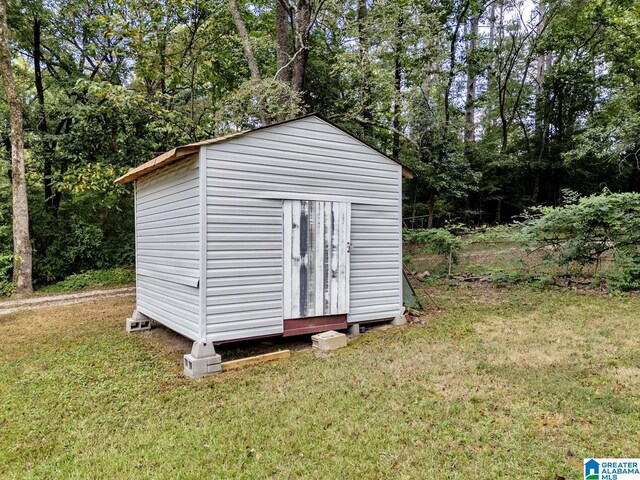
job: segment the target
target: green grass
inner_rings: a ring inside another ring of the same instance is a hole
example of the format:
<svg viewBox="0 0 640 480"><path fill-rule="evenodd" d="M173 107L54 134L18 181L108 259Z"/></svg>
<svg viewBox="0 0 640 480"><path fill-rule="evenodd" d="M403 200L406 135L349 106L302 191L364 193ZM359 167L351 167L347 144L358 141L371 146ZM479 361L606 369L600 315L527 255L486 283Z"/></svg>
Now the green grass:
<svg viewBox="0 0 640 480"><path fill-rule="evenodd" d="M160 328L134 336L124 333L123 321L133 308L132 300L115 299L0 317L0 478L318 478L581 479L582 457L628 457L637 454L637 433L640 429L640 351L638 339L640 300L627 296L605 297L572 292L519 289L442 288L432 291L444 310L431 315L429 326L411 326L371 331L330 356L319 358L307 350L295 350L291 358L195 381L182 377L180 360L188 344Z"/></svg>
<svg viewBox="0 0 640 480"><path fill-rule="evenodd" d="M55 293L76 291L90 288L109 287L131 284L135 282L135 271L133 268L119 267L99 270L92 270L77 274L73 274L61 281L56 283L38 288L39 292Z"/></svg>

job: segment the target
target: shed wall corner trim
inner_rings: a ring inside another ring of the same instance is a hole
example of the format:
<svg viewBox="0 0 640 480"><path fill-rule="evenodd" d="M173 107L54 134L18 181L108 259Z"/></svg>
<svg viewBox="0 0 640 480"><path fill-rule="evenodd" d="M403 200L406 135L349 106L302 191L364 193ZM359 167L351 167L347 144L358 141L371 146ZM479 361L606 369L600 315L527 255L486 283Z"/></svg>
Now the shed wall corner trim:
<svg viewBox="0 0 640 480"><path fill-rule="evenodd" d="M200 236L199 240L200 262L199 300L200 302L200 341L206 343L207 331L207 235L208 231L207 212L208 199L207 194L207 162L206 147L200 147L199 154L199 214Z"/></svg>

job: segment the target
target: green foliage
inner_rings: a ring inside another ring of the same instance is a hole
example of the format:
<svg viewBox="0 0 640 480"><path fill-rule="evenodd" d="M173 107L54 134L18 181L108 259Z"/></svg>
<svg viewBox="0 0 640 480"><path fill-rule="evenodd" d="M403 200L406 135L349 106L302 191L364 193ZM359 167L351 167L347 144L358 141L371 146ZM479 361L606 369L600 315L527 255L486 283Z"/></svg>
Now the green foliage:
<svg viewBox="0 0 640 480"><path fill-rule="evenodd" d="M427 213L433 215L437 200L449 204L465 197L471 192L476 190L480 175L471 166L468 159L463 153L463 147L454 130L432 111L424 99L420 98L422 93L414 92L418 97L415 102L415 109L411 118L411 126L416 138L417 148L417 160L411 165L418 175L413 181L414 195L419 195L426 200Z"/></svg>
<svg viewBox="0 0 640 480"><path fill-rule="evenodd" d="M451 255L454 262L457 262L462 246L462 242L460 238L456 236L447 230L442 228L435 228L431 229L425 229L405 230L403 234L403 238L405 242L423 245L431 252L435 254L441 255L447 258Z"/></svg>
<svg viewBox="0 0 640 480"><path fill-rule="evenodd" d="M10 271L11 273L13 262L13 255L0 255L0 297L8 296L12 294L14 290L14 286L11 280Z"/></svg>
<svg viewBox="0 0 640 480"><path fill-rule="evenodd" d="M468 241L472 243L507 242L511 242L515 243L521 240L521 231L522 225L516 222L509 224L502 224L477 228L468 232Z"/></svg>
<svg viewBox="0 0 640 480"><path fill-rule="evenodd" d="M494 284L498 286L516 285L517 284L525 283L531 280L531 277L526 275L522 272L518 271L512 272L508 272L497 270L489 273L489 277Z"/></svg>
<svg viewBox="0 0 640 480"><path fill-rule="evenodd" d="M130 199L125 197L113 204L111 208L107 208L103 197L98 192L88 191L76 195L73 202L63 206L59 213L56 223L44 209L34 207L32 213L36 244L36 254L34 258L34 280L36 285L40 286L61 280L74 273L78 273L93 269L105 269L118 266L134 264L134 230ZM102 204L95 204L102 200Z"/></svg>
<svg viewBox="0 0 640 480"><path fill-rule="evenodd" d="M39 289L40 291L53 293L58 292L66 292L99 287L109 287L129 284L135 282L135 270L131 268L116 267L116 268L97 270L89 270L85 272L71 275L67 277L63 280Z"/></svg>
<svg viewBox="0 0 640 480"><path fill-rule="evenodd" d="M261 125L260 118L265 110L269 117L275 119L286 119L298 116L303 112L301 108L302 100L299 93L295 91L287 84L273 80L265 80L258 82L249 80L241 84L238 89L224 97L217 106L213 119L216 129L221 133L243 129L255 128Z"/></svg>
<svg viewBox="0 0 640 480"><path fill-rule="evenodd" d="M293 57L308 58L302 92L289 81L276 80L275 2L239 2L261 79L251 78L242 44L226 2L198 2L183 0L81 0L8 2L8 18L16 78L24 99L25 133L36 283L41 285L89 268L105 268L130 262L133 254L131 189L112 185L115 178L130 168L172 147L316 110L414 168L418 176L405 187L404 215L426 226L499 224L538 204L559 205L569 197L560 191L568 187L583 196L599 192L604 185L616 192L640 191L638 156L640 132L640 5L632 0L542 2L524 16L517 1L499 6L486 1L438 0L431 2L290 2L292 12L304 12L310 7L309 43ZM10 191L6 151L0 161L0 256L11 255ZM607 241L591 241L585 232L587 244L563 239L558 261L588 262L599 256ZM9 136L6 106L0 101L0 137L6 140ZM486 231L486 238L501 241L501 232ZM483 27L474 35L471 23L475 17ZM39 64L35 65L35 44L41 43ZM4 269L0 281L8 282L10 269ZM473 76L476 92L465 91ZM539 5L545 6L544 21L540 23ZM41 35L36 43L36 23Z"/></svg>
<svg viewBox="0 0 640 480"><path fill-rule="evenodd" d="M13 259L12 246L12 238L10 200L11 189L10 184L7 178L0 175L0 297L10 295L13 291L13 287L11 281ZM8 163L5 159L5 151L0 150L0 172L8 170Z"/></svg>
<svg viewBox="0 0 640 480"><path fill-rule="evenodd" d="M623 248L616 253L615 259L612 270L607 273L607 285L610 290L640 290L640 253L636 247L630 248Z"/></svg>
<svg viewBox="0 0 640 480"><path fill-rule="evenodd" d="M634 193L613 194L605 193L581 198L577 203L558 207L545 207L538 209L533 218L528 220L523 230L524 238L530 247L543 248L549 253L549 257L560 264L567 264L574 261L583 266L598 261L605 252L623 249L640 244L640 194Z"/></svg>
<svg viewBox="0 0 640 480"><path fill-rule="evenodd" d="M100 261L100 250L103 238L103 233L97 226L84 223L82 220L66 225L68 230L60 232L48 249L45 257L38 259L34 266L34 272L37 278L41 279L48 283L64 276L67 272L86 270Z"/></svg>

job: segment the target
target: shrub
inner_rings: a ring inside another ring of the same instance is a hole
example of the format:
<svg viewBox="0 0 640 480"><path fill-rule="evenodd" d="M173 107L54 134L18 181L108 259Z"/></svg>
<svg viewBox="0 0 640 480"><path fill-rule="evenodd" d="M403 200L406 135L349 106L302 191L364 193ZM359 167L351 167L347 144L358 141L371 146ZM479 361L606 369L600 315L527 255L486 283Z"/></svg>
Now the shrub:
<svg viewBox="0 0 640 480"><path fill-rule="evenodd" d="M36 257L34 263L34 275L41 283L51 283L66 277L71 273L86 270L96 266L101 258L103 232L98 226L89 224L79 220L74 223L65 224L66 230L61 232L56 236L44 255Z"/></svg>
<svg viewBox="0 0 640 480"><path fill-rule="evenodd" d="M91 270L81 273L71 275L59 282L42 288L41 291L52 292L62 292L80 290L93 287L104 287L122 285L135 282L135 271L131 268L112 268L101 270Z"/></svg>
<svg viewBox="0 0 640 480"><path fill-rule="evenodd" d="M457 262L462 246L462 241L448 230L441 228L434 228L430 229L406 230L403 235L405 242L424 245L430 252L440 255L447 256L452 255L452 261Z"/></svg>
<svg viewBox="0 0 640 480"><path fill-rule="evenodd" d="M14 290L14 286L11 280L11 273L13 262L13 255L0 255L0 297L7 296L11 295Z"/></svg>
<svg viewBox="0 0 640 480"><path fill-rule="evenodd" d="M608 282L607 285L610 290L636 290L640 289L640 253L637 248L625 248L618 251L616 254L612 270L608 273L607 278Z"/></svg>
<svg viewBox="0 0 640 480"><path fill-rule="evenodd" d="M634 193L613 194L606 192L602 194L580 198L578 202L558 207L543 207L534 212L528 219L523 230L524 239L529 246L546 249L550 258L560 264L575 262L584 265L597 262L605 252L622 250L640 244L640 194Z"/></svg>
<svg viewBox="0 0 640 480"><path fill-rule="evenodd" d="M516 222L509 224L501 224L493 226L487 226L480 228L471 231L473 242L479 243L504 242L509 242L520 243L522 235L521 231L522 225Z"/></svg>

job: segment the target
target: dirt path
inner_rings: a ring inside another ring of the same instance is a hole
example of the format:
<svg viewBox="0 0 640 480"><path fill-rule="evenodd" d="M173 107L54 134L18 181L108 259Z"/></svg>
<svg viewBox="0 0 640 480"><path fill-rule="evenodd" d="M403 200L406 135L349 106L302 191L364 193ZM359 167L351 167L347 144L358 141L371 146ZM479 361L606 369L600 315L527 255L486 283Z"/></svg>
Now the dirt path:
<svg viewBox="0 0 640 480"><path fill-rule="evenodd" d="M75 293L50 295L44 296L36 296L20 299L0 301L0 316L27 310L32 310L62 305L68 305L89 302L100 299L130 296L135 295L135 286L129 286L109 289L92 290Z"/></svg>

